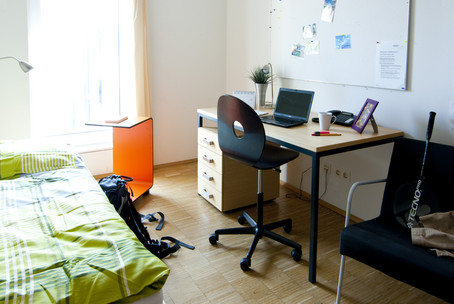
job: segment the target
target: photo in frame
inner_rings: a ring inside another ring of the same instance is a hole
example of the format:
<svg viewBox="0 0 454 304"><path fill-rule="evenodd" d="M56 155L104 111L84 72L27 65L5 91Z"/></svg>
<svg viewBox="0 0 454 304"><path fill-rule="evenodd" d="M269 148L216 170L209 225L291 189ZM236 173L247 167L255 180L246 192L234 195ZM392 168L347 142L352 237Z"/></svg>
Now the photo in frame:
<svg viewBox="0 0 454 304"><path fill-rule="evenodd" d="M372 124L372 125L374 129L374 133L378 133L378 129L372 115L376 108L379 102L371 99L367 99L357 116L357 117L352 126L353 129L360 133L362 133L370 119Z"/></svg>

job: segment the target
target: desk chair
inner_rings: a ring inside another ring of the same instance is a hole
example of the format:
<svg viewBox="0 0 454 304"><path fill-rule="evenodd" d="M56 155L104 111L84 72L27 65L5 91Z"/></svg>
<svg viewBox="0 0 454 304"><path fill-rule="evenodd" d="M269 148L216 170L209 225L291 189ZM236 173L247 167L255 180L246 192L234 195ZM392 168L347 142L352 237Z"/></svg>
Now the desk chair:
<svg viewBox="0 0 454 304"><path fill-rule="evenodd" d="M279 242L290 247L294 248L291 254L295 261L300 261L302 254L301 245L271 231L276 228L283 227L285 232L289 233L292 228L292 223L291 219L287 219L264 225L263 222L263 197L262 186L263 170L273 169L279 171L278 167L294 159L298 156L298 152L272 145L266 143L266 137L263 125L257 113L249 106L239 99L229 95L224 95L219 98L217 110L218 120L218 131L219 147L226 156L252 167L258 169L257 217L257 221L255 221L245 212L238 217L238 222L243 225L249 223L250 227L243 227L219 229L209 236L209 240L212 245L215 245L219 239L219 235L226 234L253 234L254 238L246 257L241 260L240 266L243 271L248 270L251 265L251 258L259 240L264 236ZM241 131L236 130L233 125L239 123L238 127L241 127Z"/></svg>

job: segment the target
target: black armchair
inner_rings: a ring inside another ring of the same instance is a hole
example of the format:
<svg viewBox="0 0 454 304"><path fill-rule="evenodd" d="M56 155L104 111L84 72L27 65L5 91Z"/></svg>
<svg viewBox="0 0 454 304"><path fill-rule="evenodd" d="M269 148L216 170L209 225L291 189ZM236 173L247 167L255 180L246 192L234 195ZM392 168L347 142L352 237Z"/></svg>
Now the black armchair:
<svg viewBox="0 0 454 304"><path fill-rule="evenodd" d="M383 180L355 183L350 190L347 206L346 224L340 235L340 253L342 254L337 297L336 303L340 303L344 268L345 256L350 257L376 269L390 276L452 303L454 302L454 259L447 257L439 257L430 249L413 245L411 239L411 232L399 224L395 218L393 208L396 192L401 185L419 178L425 142L411 139L401 138L395 142L387 178ZM454 147L435 143L431 143L426 161L425 171L426 181L438 198L439 206L439 212L454 210L454 197L452 192L454 188ZM374 219L348 226L351 200L356 187L376 182L386 182L380 215Z"/></svg>

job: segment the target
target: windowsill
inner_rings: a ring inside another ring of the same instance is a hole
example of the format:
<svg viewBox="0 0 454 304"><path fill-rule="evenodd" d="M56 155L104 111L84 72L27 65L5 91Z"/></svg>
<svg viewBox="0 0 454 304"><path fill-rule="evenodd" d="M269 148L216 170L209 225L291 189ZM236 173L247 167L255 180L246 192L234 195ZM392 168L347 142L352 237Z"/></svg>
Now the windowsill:
<svg viewBox="0 0 454 304"><path fill-rule="evenodd" d="M75 152L80 154L85 153L90 153L95 152L112 150L113 146L112 141L112 128L100 128L100 129L92 131L83 132L70 134L66 134L54 136L49 137L50 140L54 141L68 145L73 148Z"/></svg>
<svg viewBox="0 0 454 304"><path fill-rule="evenodd" d="M107 144L90 144L81 146L73 147L75 151L76 152L80 154L86 153L90 153L104 151L108 151L113 149L113 147L111 143L110 144L106 143Z"/></svg>

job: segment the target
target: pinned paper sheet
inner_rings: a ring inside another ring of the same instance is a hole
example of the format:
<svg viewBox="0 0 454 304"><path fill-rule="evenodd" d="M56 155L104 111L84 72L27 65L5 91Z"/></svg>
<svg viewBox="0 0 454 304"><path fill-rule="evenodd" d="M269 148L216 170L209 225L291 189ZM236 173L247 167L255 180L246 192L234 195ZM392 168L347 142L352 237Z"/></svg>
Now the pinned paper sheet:
<svg viewBox="0 0 454 304"><path fill-rule="evenodd" d="M316 40L312 41L309 41L305 42L305 54L308 55L318 55L320 52L320 41Z"/></svg>
<svg viewBox="0 0 454 304"><path fill-rule="evenodd" d="M384 87L405 90L406 88L407 50L408 46L406 41L381 41L376 43L376 87Z"/></svg>

